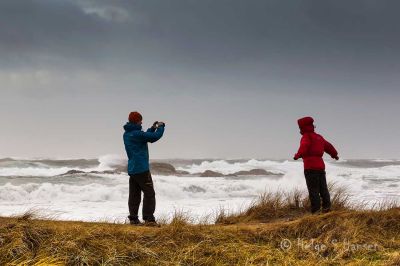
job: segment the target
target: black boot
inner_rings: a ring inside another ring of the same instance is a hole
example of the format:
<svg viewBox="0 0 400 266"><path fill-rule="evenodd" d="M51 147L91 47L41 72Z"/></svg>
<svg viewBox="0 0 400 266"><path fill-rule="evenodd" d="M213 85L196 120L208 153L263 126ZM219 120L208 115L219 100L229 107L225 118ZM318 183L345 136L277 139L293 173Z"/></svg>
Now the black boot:
<svg viewBox="0 0 400 266"><path fill-rule="evenodd" d="M160 227L160 226L156 221L155 219L146 219L145 221L144 219L144 224L145 226L154 227Z"/></svg>
<svg viewBox="0 0 400 266"><path fill-rule="evenodd" d="M134 218L129 217L130 223L130 225L136 225L136 226L144 224L137 218L139 217L132 217Z"/></svg>
<svg viewBox="0 0 400 266"><path fill-rule="evenodd" d="M331 209L329 208L323 208L322 211L322 213L327 213L331 211Z"/></svg>

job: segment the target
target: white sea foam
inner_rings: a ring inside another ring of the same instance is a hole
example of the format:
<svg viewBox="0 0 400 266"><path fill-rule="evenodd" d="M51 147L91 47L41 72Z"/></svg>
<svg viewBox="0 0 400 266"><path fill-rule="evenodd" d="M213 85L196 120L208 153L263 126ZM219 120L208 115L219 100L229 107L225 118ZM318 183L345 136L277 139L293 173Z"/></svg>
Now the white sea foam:
<svg viewBox="0 0 400 266"><path fill-rule="evenodd" d="M47 177L60 175L72 170L78 170L86 172L95 171L100 171L113 170L116 166L123 165L127 161L122 156L118 155L107 155L99 157L97 166L89 167L86 165L80 165L79 162L73 162L73 160L63 163L70 166L65 166L61 163L53 165L46 164L46 162L57 162L57 160L51 160L47 159L39 160L38 159L32 160L16 160L13 158L9 161L5 161L1 162L0 167L0 177L19 176L19 177L28 176ZM74 166L70 165L74 163Z"/></svg>
<svg viewBox="0 0 400 266"><path fill-rule="evenodd" d="M120 155L113 154L107 155L106 155L99 157L98 161L99 161L98 171L110 170L116 167L116 166L123 165L125 162L126 164L126 158Z"/></svg>
<svg viewBox="0 0 400 266"><path fill-rule="evenodd" d="M107 218L112 220L123 221L127 214L128 182L129 177L125 174L101 174L62 176L55 177L73 169L69 167L50 167L45 165L35 164L42 167L0 167L0 215L7 215L19 213L32 208L41 209L57 214L59 219L94 220ZM254 169L263 169L270 172L283 173L282 177L260 176L226 177L166 176L153 175L157 200L157 215L168 214L176 209L189 211L195 216L200 216L211 213L222 207L233 210L246 206L260 194L265 191L290 190L295 188L306 190L302 163L291 161L252 160L237 162L229 162L222 160L208 161L197 164L188 163L178 168L193 174L210 170L224 174L230 174L240 171L246 171ZM339 163L327 162L327 180L348 188L349 192L354 196L354 200L372 201L391 198L398 199L400 195L400 165L387 165L380 167L372 167L366 168L349 166L343 162ZM94 167L81 169L88 172L92 170L107 170L124 163L123 159L117 156L106 156L99 159L99 165ZM25 176L36 176L36 179L22 178ZM20 178L11 178L18 175Z"/></svg>
<svg viewBox="0 0 400 266"><path fill-rule="evenodd" d="M55 168L33 167L8 167L6 168L0 168L0 176L6 177L11 176L41 176L46 177L59 175L67 172L68 171L73 170L73 168L65 167Z"/></svg>

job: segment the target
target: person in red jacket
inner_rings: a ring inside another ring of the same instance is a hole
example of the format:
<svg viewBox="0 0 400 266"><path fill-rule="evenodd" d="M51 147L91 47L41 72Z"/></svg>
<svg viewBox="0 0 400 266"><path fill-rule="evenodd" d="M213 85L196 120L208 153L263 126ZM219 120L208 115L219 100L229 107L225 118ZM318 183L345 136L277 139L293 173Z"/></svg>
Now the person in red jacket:
<svg viewBox="0 0 400 266"><path fill-rule="evenodd" d="M314 213L319 212L321 207L321 198L322 200L322 206L323 212L329 212L331 205L330 196L327 185L326 178L325 165L323 159L324 152L328 153L333 158L339 160L338 153L332 144L327 141L320 135L315 132L314 119L311 117L305 117L298 120L298 123L302 137L299 150L294 156L294 160L303 159L304 165L304 172L310 200L311 204L311 212Z"/></svg>

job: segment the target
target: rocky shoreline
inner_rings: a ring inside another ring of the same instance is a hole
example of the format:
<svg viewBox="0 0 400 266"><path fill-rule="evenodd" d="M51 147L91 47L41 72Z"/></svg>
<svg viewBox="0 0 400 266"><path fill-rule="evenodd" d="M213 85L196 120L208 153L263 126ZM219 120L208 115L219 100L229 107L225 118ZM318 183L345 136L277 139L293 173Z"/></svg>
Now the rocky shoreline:
<svg viewBox="0 0 400 266"><path fill-rule="evenodd" d="M160 162L152 162L150 165L151 173L157 175L162 175L187 176L210 177L227 177L250 176L271 176L277 178L282 177L284 173L276 173L264 170L265 169L253 169L246 171L240 171L230 174L222 174L222 173L210 170L207 170L201 173L196 173L192 174L186 171L177 170L172 164ZM76 169L70 170L63 174L59 175L60 176L72 175L79 174L122 174L127 172L127 166L121 166L123 165L117 167L113 170L97 171L89 171L89 172Z"/></svg>

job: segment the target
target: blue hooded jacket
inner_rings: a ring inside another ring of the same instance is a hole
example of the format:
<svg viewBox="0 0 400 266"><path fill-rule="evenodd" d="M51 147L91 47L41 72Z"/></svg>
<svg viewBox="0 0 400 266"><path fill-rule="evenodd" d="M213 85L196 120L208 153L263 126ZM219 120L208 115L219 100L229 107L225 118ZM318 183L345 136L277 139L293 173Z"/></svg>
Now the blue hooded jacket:
<svg viewBox="0 0 400 266"><path fill-rule="evenodd" d="M153 143L159 140L163 135L164 131L164 127L158 127L157 130L153 128L149 128L146 132L142 131L142 127L141 125L128 122L128 123L124 125L125 132L123 136L124 143L126 152L128 157L128 174L131 175L145 172L149 170L149 161L148 142Z"/></svg>

